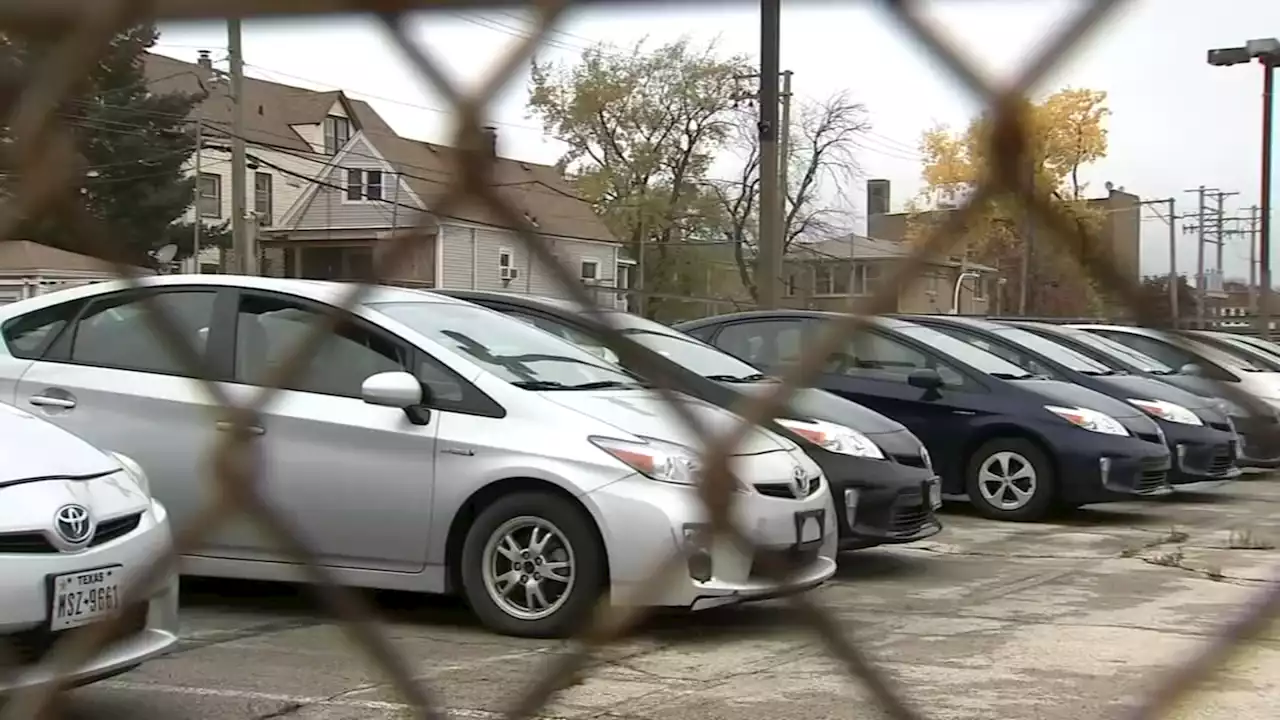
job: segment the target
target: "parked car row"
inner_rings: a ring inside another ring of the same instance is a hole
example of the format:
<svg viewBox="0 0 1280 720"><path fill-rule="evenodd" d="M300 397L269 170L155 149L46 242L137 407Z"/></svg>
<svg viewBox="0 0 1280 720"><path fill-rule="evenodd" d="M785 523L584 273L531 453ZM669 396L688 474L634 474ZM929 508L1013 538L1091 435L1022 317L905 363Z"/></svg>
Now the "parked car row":
<svg viewBox="0 0 1280 720"><path fill-rule="evenodd" d="M572 630L603 595L622 602L673 551L684 554L684 572L648 594L652 605L697 609L805 591L833 576L838 551L928 539L944 529L937 513L945 498L966 501L992 519L1035 520L1060 507L1169 494L1192 483L1230 481L1242 466L1280 466L1280 349L1206 336L1150 352L1140 345L1169 339L1132 328L1080 328L930 316L879 317L834 355L813 388L799 390L779 415L749 431L729 461L740 487L733 512L756 548L712 535L700 491L702 442L653 383L675 384L686 413L719 435L741 424L740 404L775 387L774 374L797 358L830 314L798 310L739 313L668 326L615 310L586 311L568 302L515 294L374 287L350 313L336 308L347 289L339 283L221 275L146 278L141 288L111 281L42 295L0 308L0 415L29 433L0 431L0 449L35 452L51 465L10 464L0 480L0 596L13 611L0 617L0 641L29 637L40 653L66 629L118 611L122 582L169 540L168 520L185 525L214 497L204 465L230 421L196 380L216 383L232 401L247 402L258 394L315 323L337 311L343 320L249 428L264 452L263 492L339 581L355 586L462 595L487 627L510 635L561 636ZM183 574L283 581L306 580L298 563L248 524L230 524L182 557ZM130 635L79 677L111 675L172 645L177 593L172 582L156 590ZM195 351L195 366L182 362L152 329L150 309L161 311ZM794 571L781 585L763 569L769 560L786 560ZM610 327L635 343L614 350L602 340ZM68 450L44 450L55 436Z"/></svg>

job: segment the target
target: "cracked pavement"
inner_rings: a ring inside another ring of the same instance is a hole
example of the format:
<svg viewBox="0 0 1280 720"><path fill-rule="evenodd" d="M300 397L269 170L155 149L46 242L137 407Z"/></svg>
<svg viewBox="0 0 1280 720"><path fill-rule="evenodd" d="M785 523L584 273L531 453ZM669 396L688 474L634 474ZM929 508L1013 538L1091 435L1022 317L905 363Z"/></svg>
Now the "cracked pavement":
<svg viewBox="0 0 1280 720"><path fill-rule="evenodd" d="M1201 646L1280 571L1280 476L1252 474L1226 486L1158 502L1094 506L1044 524L1000 524L952 510L943 533L915 545L847 554L835 579L814 593L914 703L932 718L987 720L994 717L1077 720L1134 705L1155 679ZM411 713L366 656L346 642L341 627L313 613L304 588L214 581L185 581L181 650L125 675L67 694L64 717L84 720L113 718L354 720L407 717ZM559 695L542 717L582 719L728 720L883 716L784 600L695 614L667 613L652 621L636 636L607 650L592 669ZM456 718L496 719L564 648L559 642L503 638L480 630L458 601L400 594L376 595L388 637ZM1214 678L1174 717L1189 720L1272 717L1280 686L1280 622Z"/></svg>

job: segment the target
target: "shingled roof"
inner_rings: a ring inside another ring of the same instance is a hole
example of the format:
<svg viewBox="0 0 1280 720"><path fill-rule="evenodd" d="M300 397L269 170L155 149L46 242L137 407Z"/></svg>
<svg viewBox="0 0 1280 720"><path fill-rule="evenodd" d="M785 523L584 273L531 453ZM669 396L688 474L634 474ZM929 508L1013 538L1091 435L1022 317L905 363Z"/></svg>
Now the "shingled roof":
<svg viewBox="0 0 1280 720"><path fill-rule="evenodd" d="M335 102L343 102L356 126L430 208L441 199L456 175L457 149L400 137L367 102L351 99L340 91L314 91L246 76L243 87L245 142L324 161L292 126L320 124ZM577 197L574 190L555 167L499 157L494 175L498 194L537 225L542 234L611 242L618 241L587 202ZM155 54L147 54L145 69L153 91L200 93L199 65ZM202 104L206 127L231 128L232 104L225 94L215 93ZM461 220L510 229L511 225L479 202L453 208L448 216Z"/></svg>

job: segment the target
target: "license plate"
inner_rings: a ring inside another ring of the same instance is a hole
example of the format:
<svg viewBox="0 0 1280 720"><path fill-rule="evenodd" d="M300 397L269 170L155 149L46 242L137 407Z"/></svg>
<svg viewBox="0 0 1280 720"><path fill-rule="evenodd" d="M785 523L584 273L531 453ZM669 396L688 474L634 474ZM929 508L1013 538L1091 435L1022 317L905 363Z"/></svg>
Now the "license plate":
<svg viewBox="0 0 1280 720"><path fill-rule="evenodd" d="M820 542L823 536L823 518L821 510L814 512L797 513L796 518L797 544L802 545Z"/></svg>
<svg viewBox="0 0 1280 720"><path fill-rule="evenodd" d="M85 571L54 576L52 582L50 617L50 630L57 631L78 627L103 619L120 608L120 583L122 579L122 566L117 565Z"/></svg>
<svg viewBox="0 0 1280 720"><path fill-rule="evenodd" d="M932 509L936 510L942 507L942 496L941 492L940 481L935 479L929 482L929 501Z"/></svg>

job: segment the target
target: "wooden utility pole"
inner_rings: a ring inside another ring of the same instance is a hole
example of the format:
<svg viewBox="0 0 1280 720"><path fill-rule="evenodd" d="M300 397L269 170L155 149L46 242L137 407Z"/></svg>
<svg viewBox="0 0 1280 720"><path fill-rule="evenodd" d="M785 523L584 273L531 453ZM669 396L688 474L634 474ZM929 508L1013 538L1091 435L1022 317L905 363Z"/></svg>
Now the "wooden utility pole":
<svg viewBox="0 0 1280 720"><path fill-rule="evenodd" d="M789 229L787 225L789 186L788 172L789 168L792 94L792 71L782 71L781 112L781 122L779 134L779 201L778 234L780 249L779 273L781 276L785 260L786 242Z"/></svg>
<svg viewBox="0 0 1280 720"><path fill-rule="evenodd" d="M241 20L231 18L227 23L229 64L232 101L231 171L231 190L232 194L231 215L232 242L236 261L236 270L239 274L256 275L256 251L246 231L245 214L247 161L244 137L245 127L243 96L243 65Z"/></svg>
<svg viewBox="0 0 1280 720"><path fill-rule="evenodd" d="M780 175L778 150L779 122L780 16L781 0L760 0L761 20L760 45L761 60L759 94L759 146L761 155L760 176L761 187L759 244L756 277L760 307L768 309L778 308L781 295L782 239L779 234L781 199L779 188Z"/></svg>

